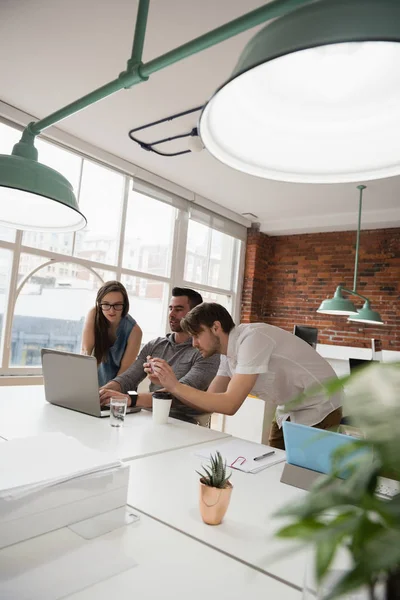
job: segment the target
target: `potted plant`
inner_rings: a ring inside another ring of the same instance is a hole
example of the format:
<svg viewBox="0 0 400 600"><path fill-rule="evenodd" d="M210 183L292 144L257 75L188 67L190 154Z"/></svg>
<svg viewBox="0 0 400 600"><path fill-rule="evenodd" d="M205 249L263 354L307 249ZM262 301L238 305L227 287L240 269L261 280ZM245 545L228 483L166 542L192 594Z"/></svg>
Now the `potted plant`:
<svg viewBox="0 0 400 600"><path fill-rule="evenodd" d="M210 463L207 468L202 465L203 473L196 471L200 476L200 512L203 520L206 524L213 525L217 525L221 523L229 505L231 494L233 487L229 480L232 473L227 474L226 469L226 464L218 450L215 455L210 455Z"/></svg>
<svg viewBox="0 0 400 600"><path fill-rule="evenodd" d="M359 372L327 384L325 388L328 394L334 393L345 384L344 407L352 423L360 429L364 437L336 451L334 456L332 473L326 478L320 479L302 502L279 511L279 515L287 517L292 521L277 532L280 537L300 539L315 547L315 563L314 568L317 585L322 588L338 550L344 547L350 558L349 567L333 585L325 598L330 599L363 588L367 589L370 600L376 600L379 596L391 600L400 600L400 493L385 500L376 495L379 474L396 480L400 480L400 368L398 364L388 364L380 363L363 369ZM344 463L347 471L346 479L340 480L337 475L343 471ZM354 452L360 448L365 448L362 452Z"/></svg>

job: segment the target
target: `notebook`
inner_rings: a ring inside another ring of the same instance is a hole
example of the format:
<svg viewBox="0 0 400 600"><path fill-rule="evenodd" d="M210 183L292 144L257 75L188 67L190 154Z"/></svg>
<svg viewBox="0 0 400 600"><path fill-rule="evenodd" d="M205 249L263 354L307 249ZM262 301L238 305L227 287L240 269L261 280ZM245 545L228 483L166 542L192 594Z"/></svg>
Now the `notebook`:
<svg viewBox="0 0 400 600"><path fill-rule="evenodd" d="M228 467L248 473L256 473L269 467L286 460L286 452L269 446L238 439L234 439L216 446L209 446L203 447L195 452L195 455L204 459L210 459L210 455L214 454L218 451L226 462Z"/></svg>

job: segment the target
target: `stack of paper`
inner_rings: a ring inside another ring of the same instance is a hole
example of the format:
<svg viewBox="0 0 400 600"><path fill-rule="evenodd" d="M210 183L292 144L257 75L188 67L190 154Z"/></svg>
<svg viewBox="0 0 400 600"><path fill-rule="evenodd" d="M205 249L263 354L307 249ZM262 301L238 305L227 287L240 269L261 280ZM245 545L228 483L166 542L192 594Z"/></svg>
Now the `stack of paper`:
<svg viewBox="0 0 400 600"><path fill-rule="evenodd" d="M85 446L75 438L57 432L24 438L17 438L0 445L0 499L6 500L21 497L44 488L82 476L116 469L123 465L116 457L110 457L108 453L99 452Z"/></svg>
<svg viewBox="0 0 400 600"><path fill-rule="evenodd" d="M209 459L211 454L215 454L218 450L226 462L228 467L249 473L256 473L278 463L286 460L286 455L285 451L240 439L233 439L216 446L208 446L196 451L195 455L205 459Z"/></svg>

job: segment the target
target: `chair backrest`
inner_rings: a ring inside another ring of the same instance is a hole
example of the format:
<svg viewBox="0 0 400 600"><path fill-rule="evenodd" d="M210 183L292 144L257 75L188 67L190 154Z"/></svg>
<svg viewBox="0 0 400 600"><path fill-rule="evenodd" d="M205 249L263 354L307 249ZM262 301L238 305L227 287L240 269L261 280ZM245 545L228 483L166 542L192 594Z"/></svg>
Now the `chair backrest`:
<svg viewBox="0 0 400 600"><path fill-rule="evenodd" d="M318 329L314 327L307 326L301 325L295 325L293 332L296 336L300 338L306 342L314 348L316 348L318 337Z"/></svg>

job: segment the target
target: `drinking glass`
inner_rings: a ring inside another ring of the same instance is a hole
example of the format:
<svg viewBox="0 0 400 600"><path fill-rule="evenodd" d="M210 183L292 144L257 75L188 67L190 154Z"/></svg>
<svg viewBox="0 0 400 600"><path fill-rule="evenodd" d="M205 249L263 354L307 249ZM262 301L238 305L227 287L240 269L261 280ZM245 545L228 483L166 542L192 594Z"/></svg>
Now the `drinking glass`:
<svg viewBox="0 0 400 600"><path fill-rule="evenodd" d="M110 402L110 425L113 427L119 427L123 426L127 408L127 403L128 399L125 397L111 397Z"/></svg>

